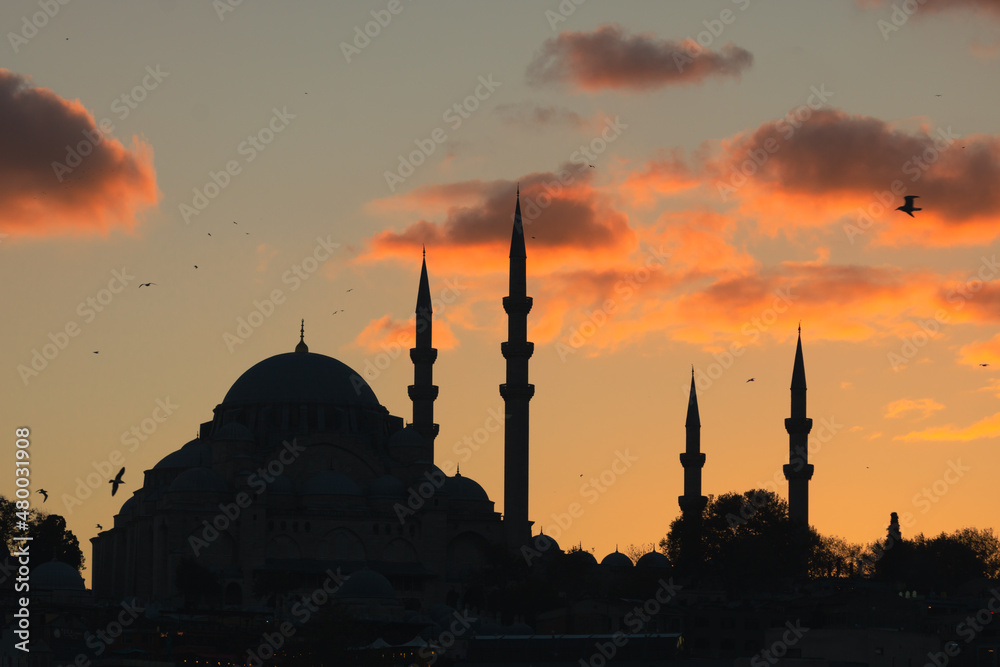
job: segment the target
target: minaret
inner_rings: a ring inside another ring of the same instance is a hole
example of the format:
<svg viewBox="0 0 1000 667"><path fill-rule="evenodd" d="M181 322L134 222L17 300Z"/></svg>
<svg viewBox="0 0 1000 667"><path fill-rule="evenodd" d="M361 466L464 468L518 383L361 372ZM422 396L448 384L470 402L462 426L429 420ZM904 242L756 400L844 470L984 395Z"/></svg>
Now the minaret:
<svg viewBox="0 0 1000 667"><path fill-rule="evenodd" d="M408 387L408 394L413 403L413 413L412 426L427 440L427 461L434 462L434 442L439 430L439 425L434 423L433 408L434 401L438 395L438 387L433 384L433 365L437 356L437 350L432 347L432 315L433 311L426 265L426 250L424 255L419 283L416 306L415 335L415 347L410 349L410 358L414 365L414 384Z"/></svg>
<svg viewBox="0 0 1000 667"><path fill-rule="evenodd" d="M693 365L688 407L685 425L686 433L685 451L679 455L684 471L684 494L678 498L684 522L684 531L681 537L681 549L683 564L689 567L697 567L701 560L701 547L702 533L701 526L704 510L707 505L707 497L701 494L701 471L705 463L706 457L700 450L700 420L694 376Z"/></svg>
<svg viewBox="0 0 1000 667"><path fill-rule="evenodd" d="M791 416L785 420L785 428L789 435L789 464L783 466L784 474L789 483L788 502L790 519L804 526L808 526L808 484L813 474L814 466L808 463L808 436L812 427L812 419L806 417L806 383L801 340L801 327L800 325L791 383Z"/></svg>
<svg viewBox="0 0 1000 667"><path fill-rule="evenodd" d="M701 470L705 463L706 458L705 454L700 452L700 420L696 392L693 366L688 408L685 425L686 433L686 441L685 452L679 455L684 471L684 494L678 498L682 513L687 514L691 512L700 513L707 504L707 497L701 494Z"/></svg>
<svg viewBox="0 0 1000 667"><path fill-rule="evenodd" d="M502 353L506 361L506 382L500 385L500 393L505 402L504 464L505 468L504 493L504 522L507 541L510 548L518 549L531 539L531 523L528 518L529 402L534 393L534 386L528 383L528 362L533 352L533 343L527 341L527 316L532 306L532 298L526 295L526 253L518 190L510 250L509 296L503 298L503 305L508 317L508 341L501 344Z"/></svg>

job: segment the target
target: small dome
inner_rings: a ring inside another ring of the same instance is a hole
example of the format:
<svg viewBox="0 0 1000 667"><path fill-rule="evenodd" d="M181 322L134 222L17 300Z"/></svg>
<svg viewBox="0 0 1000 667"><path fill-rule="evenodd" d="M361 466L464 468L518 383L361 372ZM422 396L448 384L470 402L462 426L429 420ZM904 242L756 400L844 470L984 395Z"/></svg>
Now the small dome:
<svg viewBox="0 0 1000 667"><path fill-rule="evenodd" d="M392 498L405 497L407 494L405 485L400 479L392 475L387 474L376 479L370 486L368 491L368 495L374 497L388 497Z"/></svg>
<svg viewBox="0 0 1000 667"><path fill-rule="evenodd" d="M621 568L632 568L634 565L630 558L616 549L616 551L607 555L600 563L601 566L614 569Z"/></svg>
<svg viewBox="0 0 1000 667"><path fill-rule="evenodd" d="M222 405L243 405L284 403L297 404L354 405L378 409L383 409L371 388L361 376L348 366L333 358L320 354L299 351L276 355L257 363L241 375L232 386L223 400Z"/></svg>
<svg viewBox="0 0 1000 667"><path fill-rule="evenodd" d="M252 432L244 425L237 422L230 422L220 427L212 436L213 440L220 441L254 442L255 439Z"/></svg>
<svg viewBox="0 0 1000 667"><path fill-rule="evenodd" d="M339 495L358 496L362 495L361 490L355 482L348 477L340 473L332 471L323 471L309 478L300 489L300 495Z"/></svg>
<svg viewBox="0 0 1000 667"><path fill-rule="evenodd" d="M420 434L412 424L410 424L392 434L388 440L388 445L393 448L398 447L426 447L426 441L424 436Z"/></svg>
<svg viewBox="0 0 1000 667"><path fill-rule="evenodd" d="M532 547L536 550L543 553L554 552L560 552L562 551L555 539L541 532L539 535L532 537L530 542Z"/></svg>
<svg viewBox="0 0 1000 667"><path fill-rule="evenodd" d="M54 591L59 590L87 590L83 578L71 565L54 560L38 566L30 572L31 585L33 589Z"/></svg>
<svg viewBox="0 0 1000 667"><path fill-rule="evenodd" d="M567 554L567 558L571 559L575 562L588 567L596 567L598 564L596 559L590 552L583 550L576 550L578 551L571 552Z"/></svg>
<svg viewBox="0 0 1000 667"><path fill-rule="evenodd" d="M209 465L211 461L211 452L209 444L199 438L195 438L176 451L166 456L155 465L152 469L168 469L189 468Z"/></svg>
<svg viewBox="0 0 1000 667"><path fill-rule="evenodd" d="M228 485L225 479L218 473L213 470L202 467L197 467L182 472L172 481L168 489L168 493L184 492L228 493Z"/></svg>
<svg viewBox="0 0 1000 667"><path fill-rule="evenodd" d="M490 501L488 495L482 487L476 482L470 478L461 476L458 472L454 477L448 478L443 488L446 494L453 499L462 500Z"/></svg>
<svg viewBox="0 0 1000 667"><path fill-rule="evenodd" d="M668 557L659 552L654 551L646 554L639 558L636 564L636 568L665 569L670 568L670 563Z"/></svg>
<svg viewBox="0 0 1000 667"><path fill-rule="evenodd" d="M368 568L353 572L335 593L334 597L340 599L396 600L396 594L390 582L382 575Z"/></svg>

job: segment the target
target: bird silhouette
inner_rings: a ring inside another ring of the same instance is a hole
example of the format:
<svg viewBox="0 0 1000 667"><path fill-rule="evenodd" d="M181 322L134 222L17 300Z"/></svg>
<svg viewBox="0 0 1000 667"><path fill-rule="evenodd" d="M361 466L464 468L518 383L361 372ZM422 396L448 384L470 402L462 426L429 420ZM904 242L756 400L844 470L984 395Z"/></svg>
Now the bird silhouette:
<svg viewBox="0 0 1000 667"><path fill-rule="evenodd" d="M99 351L93 351L93 354L99 354Z"/></svg>
<svg viewBox="0 0 1000 667"><path fill-rule="evenodd" d="M991 364L985 363L980 363L979 366L984 367L986 367L990 365Z"/></svg>
<svg viewBox="0 0 1000 667"><path fill-rule="evenodd" d="M121 469L113 480L109 480L108 484L109 483L113 485L112 488L111 495L114 496L118 489L119 485L124 483L122 479L123 475L125 471L125 467L121 468Z"/></svg>
<svg viewBox="0 0 1000 667"><path fill-rule="evenodd" d="M915 208L913 200L920 197L914 195L904 196L905 201L905 205L898 207L894 210L902 211L913 217L913 212L923 210L920 208Z"/></svg>
<svg viewBox="0 0 1000 667"><path fill-rule="evenodd" d="M47 501L48 496L48 492L46 490L42 489L38 489L37 492L38 493L43 495L43 502Z"/></svg>
<svg viewBox="0 0 1000 667"><path fill-rule="evenodd" d="M596 168L595 165L589 164L589 167L592 168Z"/></svg>
<svg viewBox="0 0 1000 667"><path fill-rule="evenodd" d="M197 269L199 267L197 265L193 265L195 266L193 267Z"/></svg>
<svg viewBox="0 0 1000 667"><path fill-rule="evenodd" d="M346 292L348 292L348 293L354 290L352 289L354 288L349 288L351 289L347 289Z"/></svg>
<svg viewBox="0 0 1000 667"><path fill-rule="evenodd" d="M755 378L751 378L746 381L747 382L751 382L755 381Z"/></svg>
<svg viewBox="0 0 1000 667"><path fill-rule="evenodd" d="M148 282L147 283L143 283L139 285L139 288L146 286L149 286L156 285L156 283Z"/></svg>
<svg viewBox="0 0 1000 667"><path fill-rule="evenodd" d="M209 236L211 236L211 233L206 234Z"/></svg>
<svg viewBox="0 0 1000 667"><path fill-rule="evenodd" d="M103 530L103 526L100 524L96 524L96 528L100 530Z"/></svg>

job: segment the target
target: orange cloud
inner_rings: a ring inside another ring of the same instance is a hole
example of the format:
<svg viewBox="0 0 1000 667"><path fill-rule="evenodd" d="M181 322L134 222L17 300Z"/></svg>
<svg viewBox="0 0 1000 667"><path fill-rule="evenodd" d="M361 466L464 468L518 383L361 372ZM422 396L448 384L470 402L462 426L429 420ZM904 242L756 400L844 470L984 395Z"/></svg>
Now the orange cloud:
<svg viewBox="0 0 1000 667"><path fill-rule="evenodd" d="M992 438L1000 436L1000 413L998 413L965 427L957 427L950 424L943 426L927 428L921 431L914 431L904 435L896 436L892 439L908 442L926 441L947 442L965 442L985 438Z"/></svg>
<svg viewBox="0 0 1000 667"><path fill-rule="evenodd" d="M408 357L408 350L415 346L415 316L405 321L397 320L388 314L369 323L355 338L352 344L370 353L386 353L393 357L397 355ZM433 320L433 346L438 349L452 349L458 345L458 341L447 322L438 317Z"/></svg>
<svg viewBox="0 0 1000 667"><path fill-rule="evenodd" d="M914 411L919 413L918 419L923 419L929 417L935 412L944 409L945 406L929 398L915 400L909 399L900 399L889 403L886 407L885 418L899 418Z"/></svg>
<svg viewBox="0 0 1000 667"><path fill-rule="evenodd" d="M527 77L530 85L541 86L551 83L569 84L582 91L595 92L607 89L646 90L670 85L699 83L710 77L739 77L752 63L754 56L744 49L728 44L717 52L706 49L690 38L680 42L655 38L651 35L627 35L618 25L604 25L589 33L565 31L545 42L528 66Z"/></svg>
<svg viewBox="0 0 1000 667"><path fill-rule="evenodd" d="M989 364L989 368L995 366L1000 368L1000 333L987 341L978 341L967 344L961 347L958 354L958 361L962 364L978 367L982 364Z"/></svg>
<svg viewBox="0 0 1000 667"><path fill-rule="evenodd" d="M0 68L0 123L4 128L0 149L0 230L16 235L41 237L53 235L107 233L115 228L132 230L138 214L158 201L152 146L135 136L129 148L107 134L108 126L98 127L93 117L78 100L70 101L60 98L52 90L30 87L29 79Z"/></svg>

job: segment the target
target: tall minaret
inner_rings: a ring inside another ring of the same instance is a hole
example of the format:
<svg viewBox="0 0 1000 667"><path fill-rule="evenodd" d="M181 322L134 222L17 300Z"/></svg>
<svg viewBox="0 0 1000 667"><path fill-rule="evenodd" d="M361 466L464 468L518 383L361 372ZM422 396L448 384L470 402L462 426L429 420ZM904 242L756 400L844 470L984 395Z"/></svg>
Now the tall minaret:
<svg viewBox="0 0 1000 667"><path fill-rule="evenodd" d="M789 464L783 466L784 474L789 483L788 502L790 519L808 527L808 484L813 474L814 466L808 463L808 436L812 427L812 419L806 417L806 383L801 340L801 325L798 334L798 340L791 383L791 416L785 420L785 428L789 435Z"/></svg>
<svg viewBox="0 0 1000 667"><path fill-rule="evenodd" d="M685 425L686 433L686 441L685 452L679 455L684 471L684 494L678 498L681 511L686 515L691 512L700 513L707 504L707 497L701 494L701 471L705 463L706 458L705 454L700 452L700 420L696 392L693 367L688 407Z"/></svg>
<svg viewBox="0 0 1000 667"><path fill-rule="evenodd" d="M707 497L701 494L701 472L706 460L705 454L700 452L700 420L694 376L693 365L688 407L685 425L686 433L685 451L679 455L684 471L684 494L678 498L684 522L684 531L681 537L681 551L685 566L696 567L701 560L702 521L703 511L707 504Z"/></svg>
<svg viewBox="0 0 1000 667"><path fill-rule="evenodd" d="M413 413L412 426L427 440L427 461L434 462L434 442L439 430L439 425L434 423L433 408L434 401L438 395L438 387L433 384L433 367L438 351L432 347L432 305L426 263L426 254L425 249L419 284L417 302L416 301L415 347L410 349L410 357L414 365L414 384L408 387L408 394L413 403Z"/></svg>
<svg viewBox="0 0 1000 667"><path fill-rule="evenodd" d="M534 386L528 383L528 362L533 352L533 343L527 341L527 316L532 306L532 298L526 295L526 253L518 190L510 250L509 296L503 298L503 305L508 317L508 341L501 344L502 353L506 361L506 382L500 385L500 393L505 402L504 464L505 468L504 493L504 522L507 541L510 547L516 549L527 543L531 537L531 523L528 518L529 416L529 402L534 393Z"/></svg>

